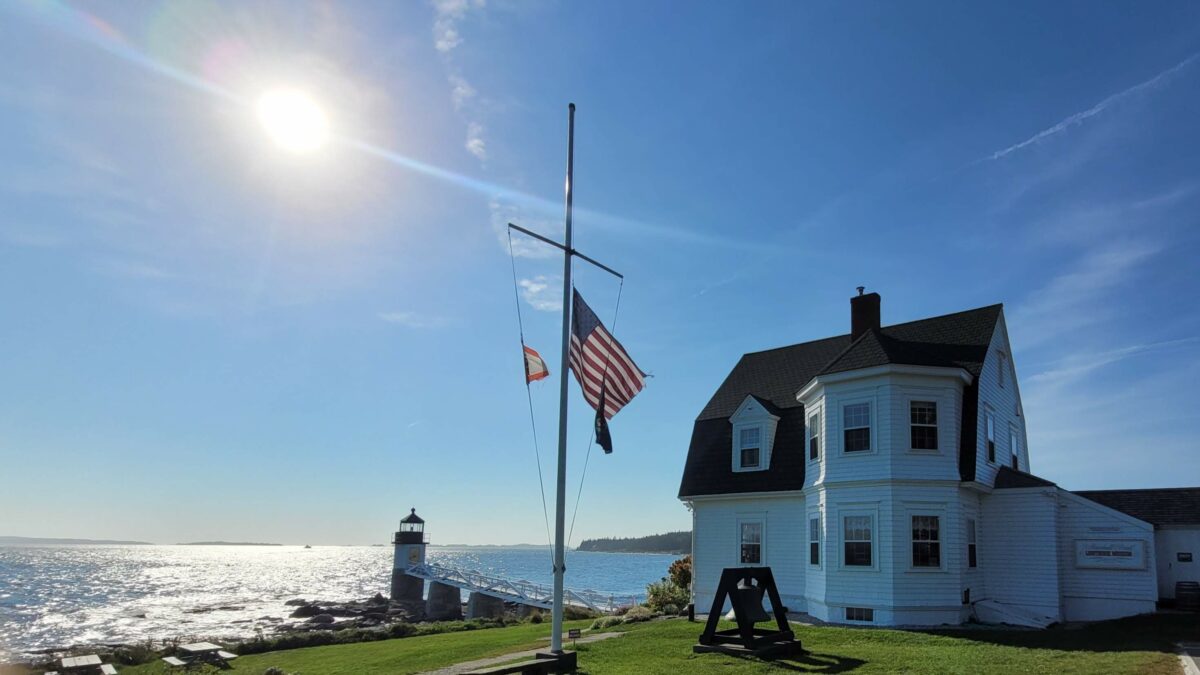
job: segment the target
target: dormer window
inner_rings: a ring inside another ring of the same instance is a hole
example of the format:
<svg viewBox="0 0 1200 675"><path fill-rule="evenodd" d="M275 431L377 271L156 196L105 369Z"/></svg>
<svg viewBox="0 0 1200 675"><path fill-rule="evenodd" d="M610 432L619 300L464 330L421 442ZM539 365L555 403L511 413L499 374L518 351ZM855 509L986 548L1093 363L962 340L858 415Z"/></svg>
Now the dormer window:
<svg viewBox="0 0 1200 675"><path fill-rule="evenodd" d="M751 469L760 468L762 449L762 428L757 426L740 429L739 438L739 448L740 468L745 469Z"/></svg>
<svg viewBox="0 0 1200 675"><path fill-rule="evenodd" d="M772 464L772 448L776 430L780 417L775 414L774 405L763 399L748 395L735 413L730 417L731 431L731 468L733 472L767 471Z"/></svg>

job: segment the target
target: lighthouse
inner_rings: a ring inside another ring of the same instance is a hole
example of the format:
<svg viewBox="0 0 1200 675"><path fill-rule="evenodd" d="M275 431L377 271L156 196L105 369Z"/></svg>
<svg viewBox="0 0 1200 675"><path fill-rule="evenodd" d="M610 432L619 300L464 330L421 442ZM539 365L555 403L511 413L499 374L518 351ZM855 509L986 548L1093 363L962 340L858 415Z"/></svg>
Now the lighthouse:
<svg viewBox="0 0 1200 675"><path fill-rule="evenodd" d="M416 514L414 509L400 521L399 529L393 537L394 553L394 562L391 583L391 598L393 602L411 601L419 603L423 601L424 579L408 575L406 571L410 566L425 563L427 542L424 532L424 520Z"/></svg>

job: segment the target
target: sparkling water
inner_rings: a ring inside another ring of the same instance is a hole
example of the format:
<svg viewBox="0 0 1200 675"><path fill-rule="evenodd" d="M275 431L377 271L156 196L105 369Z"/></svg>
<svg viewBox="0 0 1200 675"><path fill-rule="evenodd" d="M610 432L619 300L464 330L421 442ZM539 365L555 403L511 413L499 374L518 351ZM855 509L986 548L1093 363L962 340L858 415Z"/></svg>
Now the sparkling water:
<svg viewBox="0 0 1200 675"><path fill-rule="evenodd" d="M84 644L132 643L151 639L248 637L279 624L267 617L286 618L292 609L283 603L294 598L339 601L367 598L377 593L388 595L392 565L392 547L200 546L113 546L0 546L0 662L18 658L32 651ZM567 588L617 595L642 595L647 583L665 576L674 555L630 554L567 551ZM552 582L551 559L548 549L489 547L429 547L427 561L545 585Z"/></svg>

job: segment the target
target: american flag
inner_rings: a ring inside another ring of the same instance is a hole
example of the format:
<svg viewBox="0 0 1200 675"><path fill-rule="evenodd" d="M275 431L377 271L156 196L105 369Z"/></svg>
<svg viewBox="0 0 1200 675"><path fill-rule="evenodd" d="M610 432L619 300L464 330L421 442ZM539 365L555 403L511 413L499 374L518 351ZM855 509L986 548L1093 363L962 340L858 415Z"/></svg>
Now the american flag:
<svg viewBox="0 0 1200 675"><path fill-rule="evenodd" d="M569 355L569 365L583 391L585 398L597 412L603 399L605 419L610 419L638 393L643 389L645 375L633 361L620 343L611 335L584 301L578 291L573 292L572 328Z"/></svg>

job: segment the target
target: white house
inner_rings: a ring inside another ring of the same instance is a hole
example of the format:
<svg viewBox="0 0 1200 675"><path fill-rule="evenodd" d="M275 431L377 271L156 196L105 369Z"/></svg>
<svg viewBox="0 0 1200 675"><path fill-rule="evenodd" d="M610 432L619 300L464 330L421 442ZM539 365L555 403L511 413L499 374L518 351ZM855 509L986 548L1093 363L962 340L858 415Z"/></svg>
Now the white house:
<svg viewBox="0 0 1200 675"><path fill-rule="evenodd" d="M693 513L694 599L698 612L708 611L723 567L770 565L787 609L832 622L895 625L959 624L970 619L1041 626L1064 620L1096 620L1154 611L1157 595L1155 525L1031 475L1025 421L1002 306L997 305L886 327L881 323L878 293L851 298L851 333L743 356L696 419L679 495Z"/></svg>

